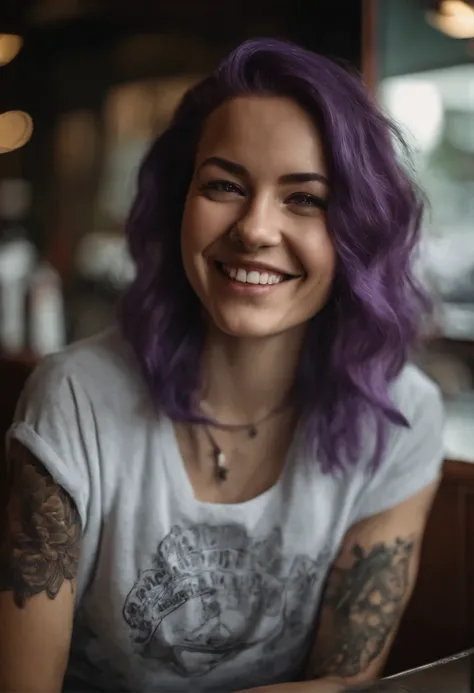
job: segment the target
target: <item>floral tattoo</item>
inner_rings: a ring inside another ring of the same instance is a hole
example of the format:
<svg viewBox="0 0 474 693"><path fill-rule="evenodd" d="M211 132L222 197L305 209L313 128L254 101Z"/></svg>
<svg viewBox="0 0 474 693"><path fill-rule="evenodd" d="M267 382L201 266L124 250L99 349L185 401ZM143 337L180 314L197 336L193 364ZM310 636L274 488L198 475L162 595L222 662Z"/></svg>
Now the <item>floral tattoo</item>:
<svg viewBox="0 0 474 693"><path fill-rule="evenodd" d="M12 441L8 457L8 497L4 521L5 526L0 533L0 591L12 591L15 603L19 608L23 608L31 597L43 592L52 600L56 597L64 581L70 581L73 590L73 582L77 575L80 549L81 529L79 516L75 505L69 496L54 480L30 452L17 441Z"/></svg>

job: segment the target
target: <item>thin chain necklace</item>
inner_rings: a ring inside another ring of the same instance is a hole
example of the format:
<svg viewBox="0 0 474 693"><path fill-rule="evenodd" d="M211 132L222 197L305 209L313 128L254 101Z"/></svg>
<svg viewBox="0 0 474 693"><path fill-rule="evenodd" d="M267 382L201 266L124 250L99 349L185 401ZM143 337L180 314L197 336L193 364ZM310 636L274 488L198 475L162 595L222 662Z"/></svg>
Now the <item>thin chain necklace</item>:
<svg viewBox="0 0 474 693"><path fill-rule="evenodd" d="M213 449L213 453L215 468L215 473L218 480L223 482L227 480L229 472L226 456L222 449L217 443L213 435L210 430L211 426L224 430L236 432L239 431L246 431L248 438L255 438L258 434L258 427L280 412L287 405L283 404L273 410L256 422L244 424L228 424L217 422L210 424L203 424L204 429L208 437Z"/></svg>

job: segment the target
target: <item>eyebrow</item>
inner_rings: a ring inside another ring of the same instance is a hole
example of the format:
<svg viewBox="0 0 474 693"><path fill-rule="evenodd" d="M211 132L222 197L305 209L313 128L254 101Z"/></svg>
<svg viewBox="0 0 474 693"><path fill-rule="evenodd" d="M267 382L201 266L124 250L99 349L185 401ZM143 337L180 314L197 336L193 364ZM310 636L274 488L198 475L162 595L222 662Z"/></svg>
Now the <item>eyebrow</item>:
<svg viewBox="0 0 474 693"><path fill-rule="evenodd" d="M240 164L221 157L213 156L203 161L199 166L198 171L208 165L215 165L232 174L242 177L249 177L247 169ZM316 172L296 172L282 175L279 179L279 183L283 184L300 183L310 182L314 181L329 185L327 177L320 173Z"/></svg>

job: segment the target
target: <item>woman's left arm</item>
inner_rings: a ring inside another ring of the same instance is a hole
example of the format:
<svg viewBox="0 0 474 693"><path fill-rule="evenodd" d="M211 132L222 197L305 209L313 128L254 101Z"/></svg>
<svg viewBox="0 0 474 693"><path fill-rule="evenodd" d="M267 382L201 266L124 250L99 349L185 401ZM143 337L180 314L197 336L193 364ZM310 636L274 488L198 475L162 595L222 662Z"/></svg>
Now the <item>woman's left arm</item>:
<svg viewBox="0 0 474 693"><path fill-rule="evenodd" d="M385 663L398 626L415 584L424 529L439 483L436 481L396 507L363 520L349 530L345 537L340 551L329 573L323 595L315 644L306 673L306 681L292 684L281 684L244 691L240 693L334 693L377 679Z"/></svg>

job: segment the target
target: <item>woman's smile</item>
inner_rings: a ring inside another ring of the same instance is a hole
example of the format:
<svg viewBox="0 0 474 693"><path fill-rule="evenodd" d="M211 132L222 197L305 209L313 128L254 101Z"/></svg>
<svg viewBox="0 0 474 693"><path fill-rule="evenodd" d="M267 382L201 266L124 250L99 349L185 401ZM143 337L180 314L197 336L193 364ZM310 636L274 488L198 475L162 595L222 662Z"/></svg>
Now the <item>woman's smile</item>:
<svg viewBox="0 0 474 693"><path fill-rule="evenodd" d="M214 263L220 283L223 283L227 290L241 296L258 296L273 293L288 283L301 278L301 276L291 275L269 270L264 270L251 265L244 267L238 264L225 264L215 261Z"/></svg>

